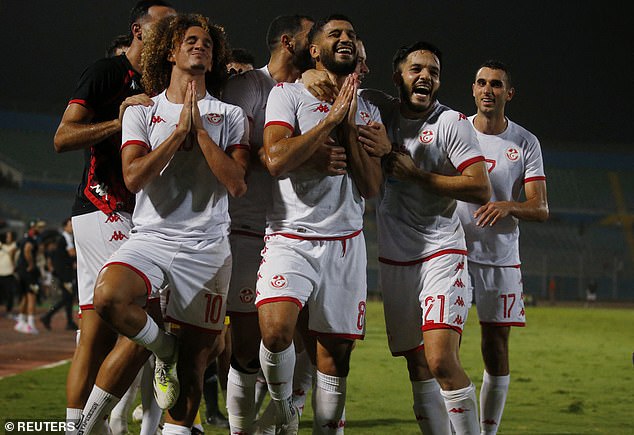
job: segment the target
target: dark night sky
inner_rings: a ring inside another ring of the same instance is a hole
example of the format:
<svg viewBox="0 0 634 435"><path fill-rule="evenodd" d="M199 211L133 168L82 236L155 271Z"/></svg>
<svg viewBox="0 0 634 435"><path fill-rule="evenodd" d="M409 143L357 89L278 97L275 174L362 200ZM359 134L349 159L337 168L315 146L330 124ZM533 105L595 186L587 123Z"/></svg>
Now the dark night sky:
<svg viewBox="0 0 634 435"><path fill-rule="evenodd" d="M173 4L182 11L203 13L225 27L232 45L252 50L260 67L268 58L264 38L268 24L276 15L302 13L319 18L335 12L348 15L365 41L371 73L365 85L392 92L390 59L398 46L422 39L435 43L444 53L440 101L469 115L474 111L470 88L474 72L484 59L499 58L511 66L517 94L506 110L509 116L536 134L545 146L573 146L573 142L618 147L632 143L631 127L633 88L631 74L634 57L634 32L627 12L628 2L623 0L589 1L506 1L498 0L476 1L439 0L431 1L253 1L187 1L173 0ZM127 14L134 1L40 0L0 2L0 39L4 44L3 68L0 73L0 110L40 112L60 117L83 69L103 54L106 45L115 35L127 32Z"/></svg>

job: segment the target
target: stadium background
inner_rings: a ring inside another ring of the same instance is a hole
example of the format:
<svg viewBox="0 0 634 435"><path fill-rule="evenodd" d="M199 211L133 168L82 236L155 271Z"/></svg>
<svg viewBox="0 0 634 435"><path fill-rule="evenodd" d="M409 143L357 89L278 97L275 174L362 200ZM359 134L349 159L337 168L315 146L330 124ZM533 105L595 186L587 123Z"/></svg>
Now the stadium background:
<svg viewBox="0 0 634 435"><path fill-rule="evenodd" d="M634 33L626 17L626 3L617 1L517 1L488 0L475 2L443 1L320 1L218 2L173 0L178 10L201 12L225 27L232 46L248 48L255 56L258 67L268 60L264 37L269 20L280 14L304 13L319 18L334 12L348 14L366 44L371 72L364 85L392 92L390 58L397 47L422 38L436 43L444 53L440 101L469 115L474 111L470 88L474 71L483 60L496 57L510 64L517 92L507 109L508 116L536 134L541 140L546 170L551 218L546 224L523 223L521 246L526 292L536 299L546 299L549 279L556 278L558 299L583 299L589 280L597 280L599 300L634 300L634 156L631 124L634 87L629 76L634 59ZM70 0L54 3L36 0L27 2L0 1L0 37L4 44L4 60L0 75L0 222L21 232L25 221L38 216L54 227L70 212L74 191L81 175L82 157L80 152L55 155L51 141L63 110L83 69L102 55L111 38L127 31L127 14L134 1L121 0L105 2ZM372 207L369 203L366 228L369 250L371 291L376 291L376 248Z"/></svg>

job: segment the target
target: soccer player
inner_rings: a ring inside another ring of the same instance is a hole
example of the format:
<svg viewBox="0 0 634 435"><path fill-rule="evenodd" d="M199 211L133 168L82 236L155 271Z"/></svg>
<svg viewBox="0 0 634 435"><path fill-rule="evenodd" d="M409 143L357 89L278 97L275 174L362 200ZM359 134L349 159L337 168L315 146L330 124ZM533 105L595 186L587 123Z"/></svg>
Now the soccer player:
<svg viewBox="0 0 634 435"><path fill-rule="evenodd" d="M252 54L247 50L243 48L235 48L231 50L229 61L227 64L227 71L230 76L253 70L254 66L255 60Z"/></svg>
<svg viewBox="0 0 634 435"><path fill-rule="evenodd" d="M67 420L78 422L102 361L115 344L117 336L100 318L94 310L93 297L95 280L98 272L110 255L128 239L131 222L130 214L134 205L134 196L125 187L121 171L120 149L121 137L121 120L126 107L136 104L151 104L149 98L142 94L139 71L141 62L142 36L156 20L175 11L169 4L160 0L141 0L130 11L130 31L132 35L132 42L125 55L99 60L84 72L64 113L54 139L55 151L60 152L83 150L85 155L85 165L83 175L72 210L72 222L76 244L79 302L82 313L81 332L67 379Z"/></svg>
<svg viewBox="0 0 634 435"><path fill-rule="evenodd" d="M40 269L37 265L37 258L39 246L39 236L40 232L45 226L44 221L32 221L23 239L19 242L17 258L15 270L18 277L18 286L20 293L19 313L17 319L14 330L18 332L37 335L39 332L35 325L35 309L37 296L41 288L41 273Z"/></svg>
<svg viewBox="0 0 634 435"><path fill-rule="evenodd" d="M217 338L223 328L231 266L231 255L228 238L229 229L228 194L239 196L246 192L245 174L248 163L248 125L242 109L221 102L206 92L206 73L211 82L225 72L226 48L224 32L202 16L181 14L160 20L146 40L143 53L143 84L148 92L155 95L152 106L134 106L125 111L123 123L122 165L126 186L137 195L130 238L109 260L100 273L95 290L95 307L106 322L118 332L150 350L156 355L155 392L158 404L168 411L162 434L189 434L199 405L204 372L208 364L218 353ZM165 319L180 326L178 338L162 330L142 307L147 297L167 284L169 291Z"/></svg>
<svg viewBox="0 0 634 435"><path fill-rule="evenodd" d="M481 326L481 350L485 367L480 395L481 434L496 434L499 427L510 382L509 349L510 326L525 326L525 314L519 252L519 220L545 221L548 217L548 209L545 178L539 141L534 135L505 116L505 106L513 97L515 92L508 69L502 62L493 60L485 62L477 71L472 87L477 113L469 118L475 128L480 146L485 158L493 191L490 201L481 206L459 201L458 211L466 236L471 284L475 293L475 301ZM519 199L523 189L525 193L525 200Z"/></svg>
<svg viewBox="0 0 634 435"><path fill-rule="evenodd" d="M393 59L393 77L399 92L399 99L384 98L379 107L391 140L398 148L385 163L385 179L377 207L378 242L381 289L383 295L388 343L393 356L405 356L412 386L415 416L424 434L450 434L446 411L457 434L479 434L475 388L459 362L459 341L470 303L464 235L455 209L457 199L483 204L490 198L490 186L483 157L473 130L465 116L439 103L437 97L440 85L441 53L435 46L426 42L417 42L398 49Z"/></svg>
<svg viewBox="0 0 634 435"><path fill-rule="evenodd" d="M262 151L265 116L265 109L270 91L278 83L296 81L304 70L312 66L307 36L314 22L310 17L298 15L276 17L269 25L266 38L270 53L269 62L264 67L232 77L227 83L223 91L223 100L244 109L250 124L251 163L248 181L249 189L242 198L230 198L231 232L230 238L234 263L229 293L227 310L231 318L232 360L228 378L227 403L231 432L249 433L256 414L255 392L256 380L260 366L259 359L260 332L255 302L257 273L260 265L267 211L272 201L272 178L258 157Z"/></svg>
<svg viewBox="0 0 634 435"><path fill-rule="evenodd" d="M366 255L362 229L364 200L377 194L381 181L380 160L367 153L359 143L357 125L380 120L377 109L357 96L358 81L354 72L356 65L356 33L348 17L335 15L315 23L309 34L310 53L318 68L331 74L341 90L333 105L323 103L305 91L303 84L281 83L272 89L268 99L264 135L264 161L274 178L273 203L268 216L263 258L258 277L256 303L262 337L260 361L278 416L278 433L296 433L298 413L291 400L295 354L293 337L299 312L307 304L309 308L309 329L317 335L316 354L317 371L314 389L314 433L333 433L345 423L342 419L353 340L363 338L364 332L366 286ZM329 175L314 169L308 160L325 144L335 144L345 148L346 160L329 163L336 175Z"/></svg>

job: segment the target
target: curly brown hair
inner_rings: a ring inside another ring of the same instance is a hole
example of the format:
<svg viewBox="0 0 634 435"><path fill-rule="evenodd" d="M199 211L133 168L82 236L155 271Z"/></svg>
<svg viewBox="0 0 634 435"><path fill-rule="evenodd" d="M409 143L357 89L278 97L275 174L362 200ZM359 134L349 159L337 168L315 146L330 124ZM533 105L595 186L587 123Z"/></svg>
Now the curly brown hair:
<svg viewBox="0 0 634 435"><path fill-rule="evenodd" d="M198 14L179 14L168 16L155 23L148 34L144 36L144 43L142 51L142 82L145 92L151 96L157 95L169 86L173 64L168 59L170 53L178 47L182 42L186 32L191 27L200 27L209 34L213 42L212 53L212 70L206 74L206 80L207 90L213 94L217 94L227 76L226 67L228 56L228 50L225 33L223 28L210 22L208 18Z"/></svg>

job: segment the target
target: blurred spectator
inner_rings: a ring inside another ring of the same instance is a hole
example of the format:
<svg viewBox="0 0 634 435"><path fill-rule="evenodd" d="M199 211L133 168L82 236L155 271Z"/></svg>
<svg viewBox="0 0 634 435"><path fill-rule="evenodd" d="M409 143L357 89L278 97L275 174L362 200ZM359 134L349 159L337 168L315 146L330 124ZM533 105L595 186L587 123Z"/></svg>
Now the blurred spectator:
<svg viewBox="0 0 634 435"><path fill-rule="evenodd" d="M588 284L587 288L586 289L586 302L585 306L587 307L594 303L597 299L597 295L598 285L596 281L597 280L592 279Z"/></svg>
<svg viewBox="0 0 634 435"><path fill-rule="evenodd" d="M50 253L49 260L49 268L51 269L53 277L53 287L60 289L61 293L60 300L43 316L40 319L46 329L51 329L51 319L56 312L64 307L67 321L66 329L75 331L78 328L73 319L72 309L76 293L77 276L76 267L76 253L74 243L72 223L70 218L66 218L62 224L63 226L61 236L57 238L54 248Z"/></svg>
<svg viewBox="0 0 634 435"><path fill-rule="evenodd" d="M549 282L548 285L548 291L549 301L551 305L554 305L556 298L557 285L556 281L554 277L551 277Z"/></svg>
<svg viewBox="0 0 634 435"><path fill-rule="evenodd" d="M6 308L6 315L11 317L16 292L17 282L14 274L15 270L15 255L17 248L15 241L15 235L12 231L8 231L0 235L0 304L4 304Z"/></svg>
<svg viewBox="0 0 634 435"><path fill-rule="evenodd" d="M253 70L255 61L253 56L248 50L241 48L235 48L231 50L230 61L227 65L227 71L229 75L233 75L242 73L248 71Z"/></svg>
<svg viewBox="0 0 634 435"><path fill-rule="evenodd" d="M35 326L35 313L36 297L40 290L40 270L37 266L36 262L36 258L38 250L38 236L47 224L43 221L36 220L29 222L29 228L27 233L19 244L19 250L16 268L19 282L19 290L21 298L20 305L20 311L18 315L18 320L14 328L18 332L30 334L38 334L39 332Z"/></svg>
<svg viewBox="0 0 634 435"><path fill-rule="evenodd" d="M131 43L131 34L123 34L115 37L110 43L106 50L106 57L113 57L125 54L129 47Z"/></svg>

